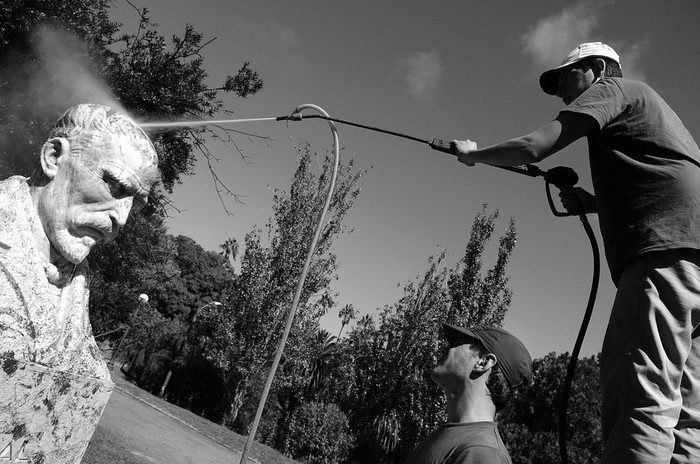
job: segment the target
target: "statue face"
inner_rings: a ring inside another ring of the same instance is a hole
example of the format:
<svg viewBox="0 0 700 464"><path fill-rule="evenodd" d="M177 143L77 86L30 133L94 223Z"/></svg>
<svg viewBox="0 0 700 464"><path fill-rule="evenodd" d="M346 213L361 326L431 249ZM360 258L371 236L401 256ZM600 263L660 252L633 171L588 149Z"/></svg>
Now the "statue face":
<svg viewBox="0 0 700 464"><path fill-rule="evenodd" d="M105 147L89 146L81 152L63 154L57 158L56 174L47 187L38 206L46 234L54 249L67 260L76 264L85 259L95 244L112 241L126 222L134 201L146 202L151 188L157 178L157 168L154 164L151 146L124 136Z"/></svg>

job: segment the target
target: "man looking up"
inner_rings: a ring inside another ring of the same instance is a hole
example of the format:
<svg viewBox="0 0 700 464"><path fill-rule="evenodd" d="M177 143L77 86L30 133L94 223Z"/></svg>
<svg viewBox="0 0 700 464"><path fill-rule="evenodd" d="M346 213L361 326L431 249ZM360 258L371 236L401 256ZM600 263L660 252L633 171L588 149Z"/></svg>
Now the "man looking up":
<svg viewBox="0 0 700 464"><path fill-rule="evenodd" d="M560 65L541 74L540 85L545 93L559 97L566 105L555 119L532 133L481 149L473 141L452 141L459 160L465 164L519 165L539 162L582 137L587 137L591 172L595 196L579 188L565 190L560 195L565 208L574 213L598 213L608 263L617 292L601 353L603 463L696 463L700 452L700 283L700 149L677 115L657 93L644 83L622 78L620 58L612 48L599 41L577 46Z"/></svg>
<svg viewBox="0 0 700 464"><path fill-rule="evenodd" d="M405 464L511 464L511 459L498 432L495 421L496 413L502 409L516 391L529 385L531 380L532 362L530 355L521 341L503 329L477 327L470 330L443 323L443 330L448 343L443 359L432 371L431 378L445 392L447 404L447 421L425 439L408 458Z"/></svg>

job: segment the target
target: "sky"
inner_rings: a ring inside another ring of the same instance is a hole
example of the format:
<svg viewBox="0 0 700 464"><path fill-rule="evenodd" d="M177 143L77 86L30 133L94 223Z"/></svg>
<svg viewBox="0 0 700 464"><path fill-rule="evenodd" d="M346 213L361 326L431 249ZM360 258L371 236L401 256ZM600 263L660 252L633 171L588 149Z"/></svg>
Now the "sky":
<svg viewBox="0 0 700 464"><path fill-rule="evenodd" d="M555 117L564 104L539 90L539 73L559 63L579 42L605 41L620 53L624 76L647 81L674 108L696 139L700 138L700 94L697 88L700 3L696 1L551 1L526 2L440 1L279 1L232 2L227 0L113 0L110 17L123 24L122 32L135 33L137 16L134 7L145 8L163 36L181 35L188 23L211 41L201 52L210 85L217 88L247 60L265 82L263 90L247 99L224 95L224 105L233 112L222 118L261 118L290 114L300 104L316 104L334 117L429 139L472 139L481 147L531 132ZM593 270L591 247L578 217L554 217L546 201L544 181L483 165L468 168L451 155L435 151L423 144L338 123L338 135L345 157L353 157L358 168L368 170L359 196L344 223L355 231L339 237L334 244L339 260L338 280L333 283L340 304L322 322L334 334L339 330L338 309L351 302L361 314L373 314L402 297L401 287L427 269L428 258L446 249L451 266L463 255L472 222L484 204L500 214L483 266L489 268L510 217L516 220L517 243L509 265L509 285L514 297L503 326L521 338L535 357L572 350L587 302ZM325 120L310 119L297 122L252 122L230 126L245 133L235 141L254 161L246 164L236 152L211 140L209 147L219 160L213 166L217 175L243 200L242 205L229 198L223 209L207 166L200 159L193 174L176 187L172 199L176 208L168 222L170 233L190 236L206 249L216 251L229 236L240 241L255 226L264 227L271 214L273 188L288 189L296 166L296 144L309 142L320 155L332 149L331 133ZM581 354L588 357L599 352L615 290L603 257L597 301ZM581 140L539 164L542 169L568 165L579 174L579 186L591 189L585 141ZM602 249L596 215L588 217Z"/></svg>

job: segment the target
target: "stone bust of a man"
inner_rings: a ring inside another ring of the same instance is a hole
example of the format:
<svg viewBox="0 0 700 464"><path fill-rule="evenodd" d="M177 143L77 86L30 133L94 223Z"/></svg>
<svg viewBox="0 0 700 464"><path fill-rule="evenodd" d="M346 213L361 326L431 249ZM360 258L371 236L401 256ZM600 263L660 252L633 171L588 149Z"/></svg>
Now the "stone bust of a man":
<svg viewBox="0 0 700 464"><path fill-rule="evenodd" d="M94 245L113 240L125 223L135 201L145 201L158 176L156 151L147 136L128 117L102 105L84 104L70 108L56 123L40 151L40 167L29 179L16 176L0 182L0 353L15 353L13 357L90 377L109 378L106 365L97 351L88 317L87 256Z"/></svg>
<svg viewBox="0 0 700 464"><path fill-rule="evenodd" d="M14 176L0 182L0 437L3 456L26 462L68 463L80 461L113 388L108 368L97 347L89 321L87 257L94 245L113 240L127 220L134 202L145 202L154 183L158 180L157 155L152 143L141 129L125 115L103 105L83 104L70 108L56 123L40 151L40 166L30 178Z"/></svg>

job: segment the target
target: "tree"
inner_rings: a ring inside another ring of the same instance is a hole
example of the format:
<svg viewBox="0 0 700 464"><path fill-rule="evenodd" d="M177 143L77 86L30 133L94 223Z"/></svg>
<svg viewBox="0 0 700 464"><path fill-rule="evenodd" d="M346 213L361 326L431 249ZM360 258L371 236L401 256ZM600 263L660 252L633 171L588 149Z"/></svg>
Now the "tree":
<svg viewBox="0 0 700 464"><path fill-rule="evenodd" d="M143 322L134 317L134 306L129 302L118 302L119 295L124 289L110 286L110 281L102 282L96 288L99 297L110 302L117 299L112 305L120 307L124 305L126 311L131 312L128 337L126 343L132 356L131 368L139 373L138 378L140 386L158 393L167 383L169 396L172 402L189 408L194 392L202 391L199 382L211 380L206 377L195 378L194 374L213 376L213 372L206 368L197 327L198 312L212 305L221 305L228 297L234 276L223 257L215 252L205 250L188 237L163 234L161 242L167 245L157 259L153 259L153 250L140 258L146 261L141 269L154 271L140 276L140 286L149 296L149 309L160 317L159 323L142 330ZM166 371L176 377L176 382L166 383ZM121 266L117 266L117 271L124 271ZM142 318L148 314L140 311ZM139 356L132 355L135 349ZM123 260L134 263L134 259ZM109 275L104 271L99 275Z"/></svg>
<svg viewBox="0 0 700 464"><path fill-rule="evenodd" d="M337 338L324 330L319 330L316 337L316 343L311 347L314 352L312 357L305 387L305 396L313 398L317 392L323 388L328 378L331 361L336 351L337 345Z"/></svg>
<svg viewBox="0 0 700 464"><path fill-rule="evenodd" d="M495 265L481 279L482 259L486 244L493 234L495 221L498 217L498 210L487 216L485 204L482 211L475 217L471 236L463 257L449 279L448 285L451 303L449 313L445 316L461 326L490 325L500 326L511 303L512 293L507 287L508 279L506 273L506 268L516 242L515 221L511 218L505 233L499 240L499 249Z"/></svg>
<svg viewBox="0 0 700 464"><path fill-rule="evenodd" d="M220 245L221 250L220 254L226 261L228 266L232 269L239 252L239 245L235 238L227 238L224 244Z"/></svg>
<svg viewBox="0 0 700 464"><path fill-rule="evenodd" d="M312 171L311 154L308 144L299 147L299 162L289 192L276 190L273 199L273 216L266 226L268 243L264 243L262 229L255 229L246 235L241 262L227 305L208 309L201 314L200 321L206 334L205 354L221 377L224 387L223 399L228 404L224 422L237 430L245 432L250 418L247 413L240 417L242 407L253 405L257 391L254 387L267 372L275 352L314 230L325 200L330 180L332 165L330 157L324 160L321 172L317 175ZM337 260L332 250L333 240L343 230L342 221L360 191L359 183L365 171L354 171L352 161L341 162L335 191L329 209L328 216L317 245L316 254L307 276L285 354L285 358L276 380L275 388L290 388L295 391L303 391L302 374L308 370L311 348L317 332L319 319L334 303L334 297L329 285L336 276Z"/></svg>
<svg viewBox="0 0 700 464"><path fill-rule="evenodd" d="M143 292L152 299L162 286L178 275L179 271L175 261L176 250L174 242L168 239L163 217L156 213L148 211L141 211L137 214L132 214L116 241L96 247L90 254L90 268L91 272L90 291L91 321L94 333L99 334L115 330L120 326L126 324L138 301L138 296ZM152 209L154 205L148 204L142 209Z"/></svg>
<svg viewBox="0 0 700 464"><path fill-rule="evenodd" d="M345 326L349 324L351 321L355 319L356 315L356 311L353 304L346 304L339 312L339 316L341 319L341 327L337 337L340 338L343 330Z"/></svg>
<svg viewBox="0 0 700 464"><path fill-rule="evenodd" d="M444 419L444 397L429 377L443 346L441 323L448 322L465 325L478 324L500 325L510 302L510 293L507 287L506 266L515 242L515 227L512 218L501 240L495 265L482 276L482 257L487 242L491 237L498 212L487 215L485 206L473 222L464 256L456 266L449 269L445 263L448 254L444 252L430 258L428 269L414 281L404 286L404 296L396 303L380 311L377 325L370 319L363 318L349 335L346 347L352 364L352 387L347 390L347 396L338 396L335 401L349 414L352 431L358 434L356 457L364 462L402 462L417 444Z"/></svg>
<svg viewBox="0 0 700 464"><path fill-rule="evenodd" d="M152 298L152 303L157 310L167 317L174 318L184 321L190 321L194 317L195 311L209 302L225 300L233 283L234 273L228 268L224 258L216 252L205 250L192 239L181 235L174 237L169 235L168 239L172 244L173 254L170 265L176 269L167 281L162 281L156 286L152 286L149 294Z"/></svg>
<svg viewBox="0 0 700 464"><path fill-rule="evenodd" d="M531 387L521 394L517 395L514 400L499 416L499 429L508 447L514 464L541 464L559 462L559 445L558 426L562 387L570 357L568 353L558 355L551 353L542 358L533 361L533 381ZM567 449L570 464L578 464L597 462L602 454L602 443L600 425L600 404L599 357L595 356L578 360L576 373L572 386L568 407L568 426Z"/></svg>
<svg viewBox="0 0 700 464"><path fill-rule="evenodd" d="M289 431L284 448L285 454L310 464L338 464L344 462L352 445L352 441L346 416L336 405L313 402L304 404L293 413L290 420Z"/></svg>

